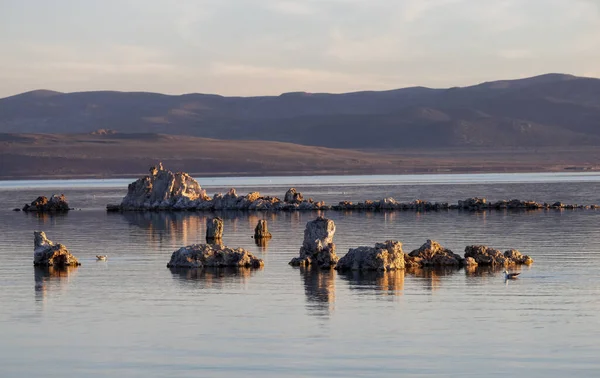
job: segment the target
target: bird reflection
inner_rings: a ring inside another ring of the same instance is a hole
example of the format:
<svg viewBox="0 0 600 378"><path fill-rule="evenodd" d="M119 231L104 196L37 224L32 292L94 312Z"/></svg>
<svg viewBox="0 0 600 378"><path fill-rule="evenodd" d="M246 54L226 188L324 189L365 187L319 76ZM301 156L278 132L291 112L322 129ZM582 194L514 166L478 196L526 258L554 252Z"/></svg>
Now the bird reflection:
<svg viewBox="0 0 600 378"><path fill-rule="evenodd" d="M382 295L398 296L403 294L405 275L404 270L399 270L395 271L382 272L376 271L367 271L363 272L357 271L349 271L340 273L340 276L351 284L350 288L353 290L372 290L377 292L377 294Z"/></svg>
<svg viewBox="0 0 600 378"><path fill-rule="evenodd" d="M300 268L300 273L303 280L307 303L307 307L313 315L328 317L335 307L335 272L333 269L325 270L314 268Z"/></svg>
<svg viewBox="0 0 600 378"><path fill-rule="evenodd" d="M69 282L70 278L72 278L77 271L77 267L73 266L68 266L64 267L34 267L34 278L35 284L34 288L35 292L35 297L37 301L43 301L50 291L61 291L65 289Z"/></svg>
<svg viewBox="0 0 600 378"><path fill-rule="evenodd" d="M412 268L406 271L408 273L419 278L419 282L421 282L426 290L431 291L435 291L441 287L442 277L451 275L457 272L459 270L456 268L449 268Z"/></svg>
<svg viewBox="0 0 600 378"><path fill-rule="evenodd" d="M169 268L174 278L178 280L184 286L190 285L197 286L204 289L209 289L213 288L220 289L227 285L245 285L250 277L259 269L243 268Z"/></svg>

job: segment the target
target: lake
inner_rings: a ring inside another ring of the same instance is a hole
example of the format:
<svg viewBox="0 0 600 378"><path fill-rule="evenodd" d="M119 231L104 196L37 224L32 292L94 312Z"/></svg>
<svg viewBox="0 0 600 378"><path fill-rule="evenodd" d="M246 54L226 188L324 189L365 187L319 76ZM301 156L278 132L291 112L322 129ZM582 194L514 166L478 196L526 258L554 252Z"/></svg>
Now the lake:
<svg viewBox="0 0 600 378"><path fill-rule="evenodd" d="M407 253L433 238L462 256L466 245L483 244L503 250L515 248L535 259L533 266L521 268L521 279L506 283L500 271L425 271L378 274L345 274L299 270L288 265L289 259L298 255L306 222L315 219L318 213L270 213L222 212L225 246L246 248L265 261L265 268L255 271L172 271L165 267L174 249L203 241L208 213L107 213L104 205L121 201L131 180L0 181L0 377L239 377L321 376L326 377L468 376L587 377L600 375L600 210L573 210L463 212L325 212L336 223L335 241L340 258L351 248L392 239L401 240ZM202 178L198 181L211 195L236 186L239 195L252 191L282 197L291 185L308 197L334 204L343 200L355 201L391 197L404 202L416 199L452 202L478 195L492 200L513 199L600 205L599 173L521 174L235 178ZM66 271L37 270L32 266L33 230L43 230L51 240L65 244L83 265ZM10 211L38 197L63 192L76 209L65 215L43 216ZM259 219L267 219L273 238L266 246L256 246L251 236ZM107 262L96 262L96 254L108 254Z"/></svg>

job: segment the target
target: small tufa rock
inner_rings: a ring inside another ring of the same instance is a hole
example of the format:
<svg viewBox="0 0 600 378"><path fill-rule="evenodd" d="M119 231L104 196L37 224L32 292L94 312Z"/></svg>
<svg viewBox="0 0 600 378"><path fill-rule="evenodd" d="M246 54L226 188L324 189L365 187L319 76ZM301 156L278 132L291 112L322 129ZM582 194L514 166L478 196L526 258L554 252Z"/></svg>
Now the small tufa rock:
<svg viewBox="0 0 600 378"><path fill-rule="evenodd" d="M388 271L403 270L405 266L405 256L403 251L401 242L389 240L383 243L376 243L374 247L359 247L354 249L350 249L346 255L339 260L335 269L342 271L352 270L355 271Z"/></svg>
<svg viewBox="0 0 600 378"><path fill-rule="evenodd" d="M499 250L488 247L484 245L472 245L465 248L465 258L472 258L479 266L505 266L526 264L528 265L533 263L533 259L528 256L522 255L519 251L512 249L503 253Z"/></svg>
<svg viewBox="0 0 600 378"><path fill-rule="evenodd" d="M257 225L255 229L254 237L256 240L263 239L268 239L272 237L271 233L268 230L267 221L265 220L259 220Z"/></svg>
<svg viewBox="0 0 600 378"><path fill-rule="evenodd" d="M44 196L39 197L28 205L25 205L22 210L26 212L68 212L70 208L66 198L63 193L59 195L55 194L48 198Z"/></svg>
<svg viewBox="0 0 600 378"><path fill-rule="evenodd" d="M172 268L198 268L209 267L222 268L226 267L247 268L260 268L264 266L263 260L256 257L248 251L241 248L232 249L222 245L196 244L183 247L173 253L167 267Z"/></svg>
<svg viewBox="0 0 600 378"><path fill-rule="evenodd" d="M304 233L304 239L302 247L300 249L300 256L291 260L289 264L293 266L300 266L307 267L312 265L324 269L329 269L335 266L338 261L338 258L335 252L335 245L333 242L333 237L335 233L335 225L332 220L319 216L318 218L307 223Z"/></svg>
<svg viewBox="0 0 600 378"><path fill-rule="evenodd" d="M285 193L284 200L285 203L289 203L298 204L304 201L304 199L303 195L294 188L291 188Z"/></svg>
<svg viewBox="0 0 600 378"><path fill-rule="evenodd" d="M207 222L206 239L208 241L218 240L222 239L223 231L223 220L218 217L213 218L209 218Z"/></svg>
<svg viewBox="0 0 600 378"><path fill-rule="evenodd" d="M464 263L463 258L459 255L454 253L450 250L445 248L435 241L427 240L427 242L418 249L412 251L406 258L406 263L411 267L461 267Z"/></svg>
<svg viewBox="0 0 600 378"><path fill-rule="evenodd" d="M82 265L78 261L67 249L63 244L55 244L47 238L44 232L34 231L34 266L42 266L47 267L51 266L55 267L76 266Z"/></svg>

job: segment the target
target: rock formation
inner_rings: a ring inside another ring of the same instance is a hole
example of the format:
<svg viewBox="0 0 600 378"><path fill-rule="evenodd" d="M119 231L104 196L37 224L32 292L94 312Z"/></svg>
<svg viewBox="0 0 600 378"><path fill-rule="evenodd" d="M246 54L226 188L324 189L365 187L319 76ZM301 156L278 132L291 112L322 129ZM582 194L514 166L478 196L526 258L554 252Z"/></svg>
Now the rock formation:
<svg viewBox="0 0 600 378"><path fill-rule="evenodd" d="M333 238L336 229L333 221L329 219L319 216L318 218L307 223L304 233L304 240L298 257L291 260L289 265L296 266L315 266L324 269L329 269L335 266L338 261L338 258L335 252L335 245L333 242Z"/></svg>
<svg viewBox="0 0 600 378"><path fill-rule="evenodd" d="M402 242L389 240L383 243L376 243L374 247L367 247L367 246L350 249L346 255L339 260L335 269L342 271L352 270L355 271L386 271L403 270L405 266L405 255L402 249Z"/></svg>
<svg viewBox="0 0 600 378"><path fill-rule="evenodd" d="M505 266L526 264L528 265L533 263L533 259L528 256L522 255L519 251L512 249L503 253L499 250L482 245L472 245L466 247L464 255L466 259L472 259L478 266Z"/></svg>
<svg viewBox="0 0 600 378"><path fill-rule="evenodd" d="M272 236L270 232L268 230L267 221L263 219L264 220L259 220L255 229L254 235L254 239L256 240L263 239L270 239Z"/></svg>
<svg viewBox="0 0 600 378"><path fill-rule="evenodd" d="M207 242L218 241L222 239L223 231L223 220L218 217L213 218L209 218L207 221L206 238Z"/></svg>
<svg viewBox="0 0 600 378"><path fill-rule="evenodd" d="M295 188L290 188L285 194L284 198L284 202L287 203L293 203L298 204L304 201L304 198L302 194L303 193L297 192Z"/></svg>
<svg viewBox="0 0 600 378"><path fill-rule="evenodd" d="M39 197L30 204L26 204L22 209L23 211L28 212L68 212L70 208L66 198L63 193L60 195L54 194L49 199L43 195Z"/></svg>
<svg viewBox="0 0 600 378"><path fill-rule="evenodd" d="M411 251L406 257L406 263L408 267L455 267L457 268L463 266L464 262L463 258L459 255L454 253L450 250L445 248L435 241L427 240L427 242L418 249Z"/></svg>
<svg viewBox="0 0 600 378"><path fill-rule="evenodd" d="M34 266L54 267L77 266L81 265L78 261L67 249L63 244L55 244L47 238L44 232L34 231Z"/></svg>
<svg viewBox="0 0 600 378"><path fill-rule="evenodd" d="M174 173L163 168L162 163L151 168L149 175L139 179L129 185L127 194L122 201L119 207L120 210L130 210L169 209L173 210L186 208L194 201L199 199L208 200L206 193L194 179L186 173Z"/></svg>
<svg viewBox="0 0 600 378"><path fill-rule="evenodd" d="M241 248L232 249L222 245L200 244L195 244L189 246L183 247L173 253L167 267L172 268L194 268L213 267L222 268L226 267L247 268L261 268L264 264L263 260L256 257L248 251Z"/></svg>

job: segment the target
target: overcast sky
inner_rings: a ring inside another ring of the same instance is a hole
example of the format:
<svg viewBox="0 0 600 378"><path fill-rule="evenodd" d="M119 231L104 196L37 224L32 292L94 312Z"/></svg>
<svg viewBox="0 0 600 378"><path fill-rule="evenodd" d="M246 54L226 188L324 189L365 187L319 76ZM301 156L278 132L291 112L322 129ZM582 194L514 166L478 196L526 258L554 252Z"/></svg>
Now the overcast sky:
<svg viewBox="0 0 600 378"><path fill-rule="evenodd" d="M489 80L524 77L553 72L600 77L600 0L101 0L0 0L0 97L40 88L67 91L99 90L148 91L175 94L194 92L234 95L266 95L292 91L341 92L370 89L387 89L418 85L433 87L463 86Z"/></svg>

